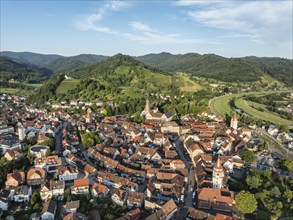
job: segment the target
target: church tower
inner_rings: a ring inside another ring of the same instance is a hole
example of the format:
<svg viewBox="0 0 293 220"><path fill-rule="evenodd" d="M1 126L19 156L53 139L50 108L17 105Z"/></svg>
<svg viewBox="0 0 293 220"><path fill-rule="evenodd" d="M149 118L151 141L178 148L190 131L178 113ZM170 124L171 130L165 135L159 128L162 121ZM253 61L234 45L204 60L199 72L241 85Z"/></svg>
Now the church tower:
<svg viewBox="0 0 293 220"><path fill-rule="evenodd" d="M231 119L230 123L230 127L231 127L236 130L237 130L238 126L238 121L237 116L235 113Z"/></svg>
<svg viewBox="0 0 293 220"><path fill-rule="evenodd" d="M222 188L223 186L223 180L225 175L224 170L221 164L220 158L218 158L215 165L213 169L213 174L212 178L213 188Z"/></svg>
<svg viewBox="0 0 293 220"><path fill-rule="evenodd" d="M87 110L86 119L86 123L92 123L92 111L89 107Z"/></svg>
<svg viewBox="0 0 293 220"><path fill-rule="evenodd" d="M22 125L22 124L19 123L18 126L18 133L19 141L23 141L26 135L25 134L25 129Z"/></svg>
<svg viewBox="0 0 293 220"><path fill-rule="evenodd" d="M148 99L147 98L145 107L144 111L145 109L145 111L146 116L149 112L150 114L150 104Z"/></svg>

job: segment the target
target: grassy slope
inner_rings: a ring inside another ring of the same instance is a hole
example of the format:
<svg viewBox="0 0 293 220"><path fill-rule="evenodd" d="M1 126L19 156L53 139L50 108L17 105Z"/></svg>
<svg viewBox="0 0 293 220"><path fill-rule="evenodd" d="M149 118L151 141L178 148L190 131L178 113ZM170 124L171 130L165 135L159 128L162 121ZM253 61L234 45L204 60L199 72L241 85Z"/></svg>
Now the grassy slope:
<svg viewBox="0 0 293 220"><path fill-rule="evenodd" d="M274 113L267 110L268 111L260 111L250 106L248 102L245 100L241 98L240 98L235 101L235 105L247 113L253 116L254 118L268 121L273 122L271 123L282 125L280 124L289 125L293 125L293 122L282 118L277 115Z"/></svg>
<svg viewBox="0 0 293 220"><path fill-rule="evenodd" d="M234 98L238 98L239 98L245 95L252 95L250 94L257 95L275 93L281 92L279 91L269 91L265 92L252 92L246 93L230 94L223 96L218 97L210 101L210 107L212 111L224 116L227 114L229 115L232 110L230 106L229 105L229 101ZM236 106L242 109L249 114L259 119L267 120L273 122L271 123L282 124L282 123L289 124L293 125L293 122L283 119L277 116L273 113L266 111L268 112L261 112L248 106L243 106L239 100L237 104L237 99L236 102ZM293 91L291 90L287 90L288 92Z"/></svg>
<svg viewBox="0 0 293 220"><path fill-rule="evenodd" d="M80 81L76 79L72 79L74 78L70 79L67 79L63 80L59 86L56 91L57 94L66 94L69 90L73 89L77 86Z"/></svg>

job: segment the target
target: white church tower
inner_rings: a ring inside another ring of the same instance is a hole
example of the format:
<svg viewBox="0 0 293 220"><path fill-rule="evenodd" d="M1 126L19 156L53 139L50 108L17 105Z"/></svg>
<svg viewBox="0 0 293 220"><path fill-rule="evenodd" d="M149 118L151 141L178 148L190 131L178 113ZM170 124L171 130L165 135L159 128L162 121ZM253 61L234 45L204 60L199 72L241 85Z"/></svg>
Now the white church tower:
<svg viewBox="0 0 293 220"><path fill-rule="evenodd" d="M230 127L231 127L235 130L237 130L238 126L238 121L237 116L235 113L231 119L230 123Z"/></svg>
<svg viewBox="0 0 293 220"><path fill-rule="evenodd" d="M19 141L23 141L26 135L25 133L25 129L20 122L18 125L18 133Z"/></svg>
<svg viewBox="0 0 293 220"><path fill-rule="evenodd" d="M213 188L222 188L223 186L223 181L225 174L224 175L224 170L221 164L220 158L218 158L215 165L213 169L213 174L212 178Z"/></svg>

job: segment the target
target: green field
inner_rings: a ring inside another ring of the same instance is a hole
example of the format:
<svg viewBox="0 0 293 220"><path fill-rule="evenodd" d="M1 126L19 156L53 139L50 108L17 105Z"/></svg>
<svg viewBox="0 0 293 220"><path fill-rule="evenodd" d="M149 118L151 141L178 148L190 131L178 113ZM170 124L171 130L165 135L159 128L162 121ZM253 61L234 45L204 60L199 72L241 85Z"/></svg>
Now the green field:
<svg viewBox="0 0 293 220"><path fill-rule="evenodd" d="M293 121L290 121L282 118L277 115L276 113L268 111L269 110L260 111L250 106L248 102L242 98L240 98L236 100L235 103L236 106L255 118L272 122L273 124L286 125L293 125Z"/></svg>
<svg viewBox="0 0 293 220"><path fill-rule="evenodd" d="M165 85L167 86L172 84L180 88L181 91L190 92L195 92L201 89L202 87L198 84L190 79L188 76L189 75L181 74L177 74L172 76L157 74L154 73L147 77L146 76L146 81L154 83L158 83L158 81L161 85Z"/></svg>
<svg viewBox="0 0 293 220"><path fill-rule="evenodd" d="M209 104L211 111L212 111L220 115L225 116L227 113L229 116L232 110L228 102L234 98L238 100L244 100L240 98L246 95L262 95L274 93L285 92L292 92L292 90L284 90L282 91L269 91L241 93L235 94L230 94L214 98L214 99L210 100ZM235 103L237 107L242 109L247 113L258 119L270 121L273 123L280 124L284 123L287 124L293 124L293 122L286 120L281 118L275 114L266 110L263 112L257 110L253 108L247 103L245 104L244 102L238 101L237 105L236 103ZM262 105L257 103L256 102L255 107L260 107L264 108L266 107Z"/></svg>
<svg viewBox="0 0 293 220"><path fill-rule="evenodd" d="M24 90L21 90L17 88L0 88L0 94L16 94L23 93Z"/></svg>
<svg viewBox="0 0 293 220"><path fill-rule="evenodd" d="M78 84L80 81L76 79L71 78L73 79L67 79L63 80L59 86L56 91L57 94L65 94L70 90L74 89Z"/></svg>

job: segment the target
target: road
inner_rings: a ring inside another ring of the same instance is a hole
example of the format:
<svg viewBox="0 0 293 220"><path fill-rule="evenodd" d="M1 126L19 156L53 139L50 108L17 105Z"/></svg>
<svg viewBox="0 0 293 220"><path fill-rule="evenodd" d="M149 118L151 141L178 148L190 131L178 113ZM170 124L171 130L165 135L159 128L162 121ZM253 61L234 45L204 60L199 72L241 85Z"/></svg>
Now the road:
<svg viewBox="0 0 293 220"><path fill-rule="evenodd" d="M276 151L280 153L286 157L290 159L293 159L293 152L288 150L283 144L269 134L263 129L257 128L256 131L258 134L263 135L268 139L269 139L271 143L273 143L274 144L269 144L269 147L271 151Z"/></svg>
<svg viewBox="0 0 293 220"><path fill-rule="evenodd" d="M184 199L185 208L192 207L193 207L193 203L192 198L194 190L195 184L195 179L194 166L188 161L186 159L183 152L182 153L183 146L183 142L182 144L181 138L178 138L174 144L181 159L185 164L189 171L189 176L187 186L187 191L185 194L185 201ZM183 211L187 209L181 209Z"/></svg>
<svg viewBox="0 0 293 220"><path fill-rule="evenodd" d="M185 164L185 165L189 170L190 168L190 162L186 160L188 159L185 158L183 151L182 153L183 145L181 138L179 137L176 141L175 143L174 141L174 145L177 151L178 152L181 159Z"/></svg>
<svg viewBox="0 0 293 220"><path fill-rule="evenodd" d="M61 126L57 133L55 134L56 150L57 151L59 156L62 156L62 134L63 130L66 125L66 122L62 123L64 122L60 121L61 125L59 126Z"/></svg>

